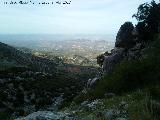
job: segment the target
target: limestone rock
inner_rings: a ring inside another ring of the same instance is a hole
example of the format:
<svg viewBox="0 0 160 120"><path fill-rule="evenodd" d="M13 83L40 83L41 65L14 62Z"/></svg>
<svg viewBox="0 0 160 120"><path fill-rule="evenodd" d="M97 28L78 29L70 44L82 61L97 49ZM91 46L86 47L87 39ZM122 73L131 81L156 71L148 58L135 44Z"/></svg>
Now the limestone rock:
<svg viewBox="0 0 160 120"><path fill-rule="evenodd" d="M114 50L112 55L110 56L105 56L105 59L103 65L103 69L104 73L108 74L112 72L115 65L120 62L123 58L124 53L124 49L121 48L117 49L119 48L115 48L115 50Z"/></svg>
<svg viewBox="0 0 160 120"><path fill-rule="evenodd" d="M120 29L116 37L116 40L115 47L129 48L133 46L134 46L135 43L133 34L134 28L133 24L130 22L125 22L120 28Z"/></svg>
<svg viewBox="0 0 160 120"><path fill-rule="evenodd" d="M96 78L90 79L88 80L87 84L87 88L94 88L99 80L99 78L95 77Z"/></svg>
<svg viewBox="0 0 160 120"><path fill-rule="evenodd" d="M68 116L68 114L64 112L58 112L44 111L38 111L36 112L35 112L25 117L21 118L17 118L16 120L78 120L76 118Z"/></svg>

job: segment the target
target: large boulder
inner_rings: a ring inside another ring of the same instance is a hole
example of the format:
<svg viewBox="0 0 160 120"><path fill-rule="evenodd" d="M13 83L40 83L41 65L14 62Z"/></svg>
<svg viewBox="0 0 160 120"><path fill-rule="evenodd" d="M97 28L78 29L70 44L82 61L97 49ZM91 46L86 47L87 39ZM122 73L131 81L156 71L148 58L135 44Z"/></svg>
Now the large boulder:
<svg viewBox="0 0 160 120"><path fill-rule="evenodd" d="M99 80L99 78L95 77L96 78L90 79L88 80L87 84L87 88L94 88Z"/></svg>
<svg viewBox="0 0 160 120"><path fill-rule="evenodd" d="M141 43L137 43L133 48L129 49L126 55L127 59L130 60L137 59L141 58L142 54L141 52L144 48L144 45Z"/></svg>
<svg viewBox="0 0 160 120"><path fill-rule="evenodd" d="M31 114L28 115L28 116L15 119L16 120L78 120L76 118L71 115L73 114L63 111L65 112L55 112L51 111L53 112L49 111L38 111L36 112L35 112Z"/></svg>
<svg viewBox="0 0 160 120"><path fill-rule="evenodd" d="M133 24L130 22L125 22L120 28L116 37L116 40L115 47L130 48L135 45L135 41L134 36L133 34L135 29L134 28Z"/></svg>
<svg viewBox="0 0 160 120"><path fill-rule="evenodd" d="M63 119L65 115L61 114L57 113L59 112L56 113L48 111L38 111L36 112L35 112L25 117L16 119L17 120L62 120Z"/></svg>
<svg viewBox="0 0 160 120"><path fill-rule="evenodd" d="M113 69L116 64L121 63L119 62L123 59L124 55L124 49L122 48L115 48L112 53L113 54L109 56L105 56L104 62L103 65L103 69L104 73L108 74L111 73L112 73Z"/></svg>
<svg viewBox="0 0 160 120"><path fill-rule="evenodd" d="M108 55L104 55L103 66L102 65L104 73L108 74L113 72L113 68L114 68L116 64L120 63L124 58L129 59L129 58L133 59L131 58L136 58L140 56L139 53L140 49L138 48L141 46L136 45L137 39L136 41L137 35L138 34L136 30L131 22L125 22L120 28L116 37L115 48L110 52L112 53Z"/></svg>

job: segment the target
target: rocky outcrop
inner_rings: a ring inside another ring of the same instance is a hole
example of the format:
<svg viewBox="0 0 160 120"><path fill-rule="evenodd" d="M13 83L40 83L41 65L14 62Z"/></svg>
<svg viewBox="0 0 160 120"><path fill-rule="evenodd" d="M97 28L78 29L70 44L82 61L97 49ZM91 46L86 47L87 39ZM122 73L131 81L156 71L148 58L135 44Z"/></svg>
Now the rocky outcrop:
<svg viewBox="0 0 160 120"><path fill-rule="evenodd" d="M89 79L86 86L88 88L94 88L99 80L100 79L96 77L92 79Z"/></svg>
<svg viewBox="0 0 160 120"><path fill-rule="evenodd" d="M108 56L105 56L104 62L103 65L103 70L104 72L109 74L110 73L113 71L114 66L120 62L123 58L124 54L124 49L122 48L115 48L113 51L112 55Z"/></svg>
<svg viewBox="0 0 160 120"><path fill-rule="evenodd" d="M115 47L119 47L128 48L132 47L135 43L133 34L134 30L134 27L132 23L130 22L126 22L120 27L120 31L119 29L118 33L116 37L116 40Z"/></svg>
<svg viewBox="0 0 160 120"><path fill-rule="evenodd" d="M67 113L63 112L58 112L44 111L37 111L39 112L35 112L23 118L19 118L15 120L77 120L74 118L69 116Z"/></svg>
<svg viewBox="0 0 160 120"><path fill-rule="evenodd" d="M129 60L138 59L142 57L143 55L143 53L142 52L145 47L145 44L138 41L137 38L138 40L137 36L138 34L136 30L131 22L126 22L121 26L119 31L116 37L115 48L112 50L110 55L106 55L104 56L103 67L102 67L105 74L109 74L113 72L114 67L124 59Z"/></svg>

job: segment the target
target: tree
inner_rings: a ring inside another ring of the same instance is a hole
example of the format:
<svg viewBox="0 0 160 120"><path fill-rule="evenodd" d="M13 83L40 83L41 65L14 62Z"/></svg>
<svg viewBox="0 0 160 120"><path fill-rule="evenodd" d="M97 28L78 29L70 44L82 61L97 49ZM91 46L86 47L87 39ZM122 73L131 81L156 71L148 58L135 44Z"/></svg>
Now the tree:
<svg viewBox="0 0 160 120"><path fill-rule="evenodd" d="M105 59L105 56L109 56L113 53L109 53L108 51L102 54L97 56L97 63L101 68L103 65L103 63Z"/></svg>
<svg viewBox="0 0 160 120"><path fill-rule="evenodd" d="M104 54L100 54L102 55L97 56L97 63L101 68L103 66L104 58L105 58Z"/></svg>
<svg viewBox="0 0 160 120"><path fill-rule="evenodd" d="M147 3L141 4L138 8L138 12L132 16L135 17L137 19L138 23L136 26L136 28L139 34L139 36L138 36L140 40L147 41L152 40L154 35L155 34L159 32L160 18L160 3L157 3L153 0L152 1L151 3Z"/></svg>

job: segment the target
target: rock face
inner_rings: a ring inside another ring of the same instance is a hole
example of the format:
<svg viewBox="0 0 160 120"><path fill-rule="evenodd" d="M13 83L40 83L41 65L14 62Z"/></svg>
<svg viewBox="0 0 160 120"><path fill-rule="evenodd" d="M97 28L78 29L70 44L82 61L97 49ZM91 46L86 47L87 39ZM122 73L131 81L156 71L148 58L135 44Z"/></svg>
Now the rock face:
<svg viewBox="0 0 160 120"><path fill-rule="evenodd" d="M99 80L99 78L95 77L97 78L89 79L87 83L87 88L93 88L97 85L96 84Z"/></svg>
<svg viewBox="0 0 160 120"><path fill-rule="evenodd" d="M112 55L108 56L105 56L104 63L103 64L103 68L104 72L109 74L110 73L113 71L114 66L122 60L124 55L124 49L122 48L115 48L115 50L114 50Z"/></svg>
<svg viewBox="0 0 160 120"><path fill-rule="evenodd" d="M130 22L125 22L120 28L120 29L117 35L116 40L115 47L119 47L128 48L132 47L135 43L133 34L134 28L133 24Z"/></svg>
<svg viewBox="0 0 160 120"><path fill-rule="evenodd" d="M105 74L109 74L113 72L113 68L124 59L129 60L138 59L142 57L142 52L145 47L145 44L138 41L137 40L137 36L138 34L136 30L131 22L126 22L121 26L119 31L116 37L115 48L112 50L110 55L105 55L103 63L103 67L102 67Z"/></svg>

